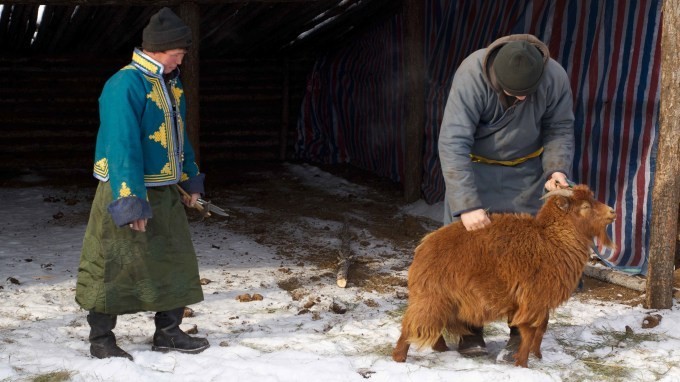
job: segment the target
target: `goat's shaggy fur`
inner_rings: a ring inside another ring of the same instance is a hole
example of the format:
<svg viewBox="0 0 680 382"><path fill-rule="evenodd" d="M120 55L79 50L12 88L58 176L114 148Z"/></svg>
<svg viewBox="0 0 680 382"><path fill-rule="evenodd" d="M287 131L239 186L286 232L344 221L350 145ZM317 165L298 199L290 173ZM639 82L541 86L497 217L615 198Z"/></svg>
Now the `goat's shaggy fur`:
<svg viewBox="0 0 680 382"><path fill-rule="evenodd" d="M615 218L614 209L593 199L592 193L587 186L579 185L570 190L557 190L546 195L547 200L535 218L528 214L490 214L491 224L483 229L468 232L460 222L449 224L425 236L417 248L408 275L409 301L402 323L402 331L393 353L393 360L400 362L405 361L410 343L418 347L429 346L440 351L448 349L441 334L444 329L454 336L469 335L468 326L480 326L507 316L510 325L518 327L521 335L521 344L515 356L515 365L526 367L529 351L541 358L540 347L543 335L547 327L549 312L567 300L577 285L589 256L594 237L605 246L614 247L606 232L606 228Z"/></svg>

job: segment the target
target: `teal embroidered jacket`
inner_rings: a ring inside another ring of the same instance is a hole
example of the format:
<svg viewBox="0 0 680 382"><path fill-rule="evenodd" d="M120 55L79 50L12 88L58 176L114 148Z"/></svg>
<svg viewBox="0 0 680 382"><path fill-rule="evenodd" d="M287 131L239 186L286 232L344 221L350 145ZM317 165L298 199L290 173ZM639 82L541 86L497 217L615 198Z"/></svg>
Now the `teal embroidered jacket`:
<svg viewBox="0 0 680 382"><path fill-rule="evenodd" d="M122 226L139 218L152 218L152 213L147 198L146 187L162 186L180 183L190 193L203 193L203 177L195 161L195 155L188 138L184 123L186 108L184 93L179 77L179 69L163 76L163 65L136 48L131 63L120 70L107 81L99 99L100 124L95 152L94 176L101 181L110 182L114 201L107 207L117 225Z"/></svg>

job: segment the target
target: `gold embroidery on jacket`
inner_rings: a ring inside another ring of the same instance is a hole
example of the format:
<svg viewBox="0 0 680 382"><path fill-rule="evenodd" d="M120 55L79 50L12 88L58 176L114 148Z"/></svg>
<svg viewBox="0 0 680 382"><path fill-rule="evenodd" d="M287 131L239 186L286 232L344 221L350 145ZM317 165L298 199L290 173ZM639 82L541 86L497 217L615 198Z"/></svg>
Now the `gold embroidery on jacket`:
<svg viewBox="0 0 680 382"><path fill-rule="evenodd" d="M166 163L166 164L161 171L162 174L166 174L167 175L172 174L172 169L170 163Z"/></svg>
<svg viewBox="0 0 680 382"><path fill-rule="evenodd" d="M133 55L133 61L137 63L141 66L146 69L150 72L155 73L159 72L159 66L153 63L144 57L134 52Z"/></svg>
<svg viewBox="0 0 680 382"><path fill-rule="evenodd" d="M172 87L171 85L171 91L176 102L176 106L179 111L180 108L180 102L182 95L185 92L181 88L174 86L174 83Z"/></svg>
<svg viewBox="0 0 680 382"><path fill-rule="evenodd" d="M147 94L147 98L154 102L157 105L159 109L164 110L163 105L164 104L162 100L164 98L157 87L155 86L154 86L149 94Z"/></svg>
<svg viewBox="0 0 680 382"><path fill-rule="evenodd" d="M120 198L125 197L132 196L131 189L127 186L126 182L122 182L121 187L119 191Z"/></svg>
<svg viewBox="0 0 680 382"><path fill-rule="evenodd" d="M178 143L174 139L172 129L172 117L170 112L171 108L168 102L168 96L174 97L174 95L165 93L164 88L160 79L151 76L145 75L146 80L152 85L152 91L146 96L149 100L153 101L163 114L164 122L165 139L166 145L162 146L167 150L167 157L169 161L158 174L145 174L144 179L145 183L153 183L164 182L177 179L178 175L177 170L179 165L176 162L174 152Z"/></svg>
<svg viewBox="0 0 680 382"><path fill-rule="evenodd" d="M94 168L94 173L101 176L105 178L108 176L108 163L107 158L103 158L101 159L95 163Z"/></svg>
<svg viewBox="0 0 680 382"><path fill-rule="evenodd" d="M182 173L180 181L183 182L189 179L189 177L186 173Z"/></svg>
<svg viewBox="0 0 680 382"><path fill-rule="evenodd" d="M149 139L154 140L152 141L158 142L165 148L167 148L167 129L165 123L162 123L158 131L154 132L153 134L149 136Z"/></svg>

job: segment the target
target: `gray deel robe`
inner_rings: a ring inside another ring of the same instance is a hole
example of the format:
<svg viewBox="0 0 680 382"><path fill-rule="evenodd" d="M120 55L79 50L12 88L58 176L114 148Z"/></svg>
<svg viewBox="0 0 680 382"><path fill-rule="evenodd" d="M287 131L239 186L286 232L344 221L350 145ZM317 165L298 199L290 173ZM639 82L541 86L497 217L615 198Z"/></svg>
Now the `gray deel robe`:
<svg viewBox="0 0 680 382"><path fill-rule="evenodd" d="M487 48L474 52L462 62L453 79L441 126L438 145L439 155L446 187L444 225L458 219L461 213L481 208L487 209L491 212L524 212L535 214L542 204L540 200L545 182L553 172L563 172L570 178L574 147L574 128L573 101L568 77L564 69L554 60L550 58L547 46L532 35L510 35L497 40ZM490 67L499 48L506 43L514 40L526 40L537 46L544 56L545 67L543 76L537 90L522 101L506 96L498 85ZM543 146L544 150L542 155L512 167L471 162L470 153L493 160L513 160L531 154Z"/></svg>

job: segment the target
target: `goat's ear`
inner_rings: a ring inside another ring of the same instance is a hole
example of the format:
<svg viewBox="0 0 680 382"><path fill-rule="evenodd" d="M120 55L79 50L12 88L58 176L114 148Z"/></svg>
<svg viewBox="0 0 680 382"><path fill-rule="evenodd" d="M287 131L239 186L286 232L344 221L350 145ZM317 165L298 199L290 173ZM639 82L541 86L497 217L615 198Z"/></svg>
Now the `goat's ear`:
<svg viewBox="0 0 680 382"><path fill-rule="evenodd" d="M564 211L568 211L570 206L570 198L562 196L557 196L555 199L555 203L557 207Z"/></svg>

